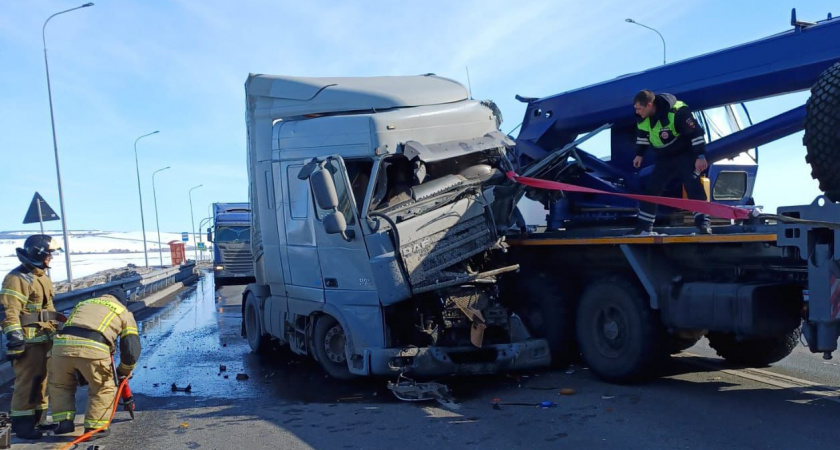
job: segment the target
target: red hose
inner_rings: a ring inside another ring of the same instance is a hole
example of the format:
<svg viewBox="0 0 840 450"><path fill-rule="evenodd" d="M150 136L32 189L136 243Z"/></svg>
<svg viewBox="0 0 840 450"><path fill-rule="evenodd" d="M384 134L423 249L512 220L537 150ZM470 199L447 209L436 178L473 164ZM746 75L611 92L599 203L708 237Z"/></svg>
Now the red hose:
<svg viewBox="0 0 840 450"><path fill-rule="evenodd" d="M114 417L123 391L127 386L128 378L125 378L120 384L117 393L115 397L111 414L107 424L83 434L71 442L63 446L60 450L66 450L71 448L76 444L87 441L93 435L107 429L110 425Z"/></svg>

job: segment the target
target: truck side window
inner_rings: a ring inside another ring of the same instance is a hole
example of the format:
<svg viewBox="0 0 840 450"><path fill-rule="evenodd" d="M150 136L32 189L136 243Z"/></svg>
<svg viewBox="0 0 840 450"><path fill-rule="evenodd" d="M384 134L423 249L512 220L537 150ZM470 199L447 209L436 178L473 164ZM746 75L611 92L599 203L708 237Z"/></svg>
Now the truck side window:
<svg viewBox="0 0 840 450"><path fill-rule="evenodd" d="M334 180L339 202L338 210L344 214L347 225L355 225L355 214L351 207L350 195L352 191L348 191L344 178L340 173L338 163L331 159L326 162L325 168L331 172ZM324 217L332 211L320 209L315 202L316 215L320 222ZM348 163L348 175L354 175L350 170ZM368 170L368 178L370 172Z"/></svg>
<svg viewBox="0 0 840 450"><path fill-rule="evenodd" d="M363 160L345 160L345 166L347 167L348 177L351 183L351 188L357 207L360 216L366 195L372 169L373 161L365 159Z"/></svg>
<svg viewBox="0 0 840 450"><path fill-rule="evenodd" d="M302 165L296 165L287 167L287 178L289 186L289 195L290 215L292 219L306 219L308 214L309 188L307 181L298 179L297 175L301 171Z"/></svg>

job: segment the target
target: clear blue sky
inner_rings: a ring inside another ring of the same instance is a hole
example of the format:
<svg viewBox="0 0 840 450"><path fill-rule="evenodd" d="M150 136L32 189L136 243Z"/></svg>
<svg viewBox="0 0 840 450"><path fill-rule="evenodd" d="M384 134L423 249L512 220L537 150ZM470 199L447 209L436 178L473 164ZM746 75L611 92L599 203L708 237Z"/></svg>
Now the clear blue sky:
<svg viewBox="0 0 840 450"><path fill-rule="evenodd" d="M188 188L203 183L194 193L196 221L206 216L210 202L247 200L243 82L249 72L309 76L407 75L432 72L466 82L464 67L469 65L474 96L496 100L504 113L506 132L520 122L524 109L513 95L546 96L654 66L661 61L661 43L654 33L623 21L627 16L660 30L667 40L669 62L734 45L788 29L791 6L806 20L822 20L837 2L811 0L746 2L720 1L440 1L406 2L384 1L123 1L96 0L96 6L58 16L46 30L69 228L74 229L140 230L133 147L134 138L157 129L161 133L141 140L139 150L147 230L154 230L151 173L167 165L173 168L156 176L162 231L189 230ZM81 0L5 0L0 15L0 212L0 230L38 228L20 223L35 190L58 210L58 201L40 30L44 20L52 13L85 3ZM760 205L808 204L819 191L809 175L799 134L765 147L756 195ZM805 102L805 93L752 104L754 118L760 120Z"/></svg>

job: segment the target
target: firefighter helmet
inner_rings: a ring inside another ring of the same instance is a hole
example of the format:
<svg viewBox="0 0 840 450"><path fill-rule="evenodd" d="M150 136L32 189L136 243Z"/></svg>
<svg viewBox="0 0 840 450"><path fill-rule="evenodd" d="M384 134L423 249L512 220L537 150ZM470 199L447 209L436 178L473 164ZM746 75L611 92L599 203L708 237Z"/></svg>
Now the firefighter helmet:
<svg viewBox="0 0 840 450"><path fill-rule="evenodd" d="M46 261L48 257L61 249L58 244L58 242L48 235L37 234L31 236L25 240L23 248L16 248L17 258L23 263L40 268L49 268Z"/></svg>

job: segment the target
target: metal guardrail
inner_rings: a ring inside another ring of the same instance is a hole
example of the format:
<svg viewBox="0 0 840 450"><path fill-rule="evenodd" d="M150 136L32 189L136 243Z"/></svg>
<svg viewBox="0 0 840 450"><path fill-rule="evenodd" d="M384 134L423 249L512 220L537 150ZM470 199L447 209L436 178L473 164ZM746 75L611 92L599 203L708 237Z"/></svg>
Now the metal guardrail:
<svg viewBox="0 0 840 450"><path fill-rule="evenodd" d="M192 262L181 266L152 272L143 276L139 275L123 278L102 284L93 286L56 295L53 301L56 311L68 314L78 303L104 294L114 288L121 288L126 291L129 305L133 302L139 301L170 286L188 279L195 273L196 265ZM6 361L5 335L0 332L0 362ZM0 321L5 317L4 313L0 313Z"/></svg>

